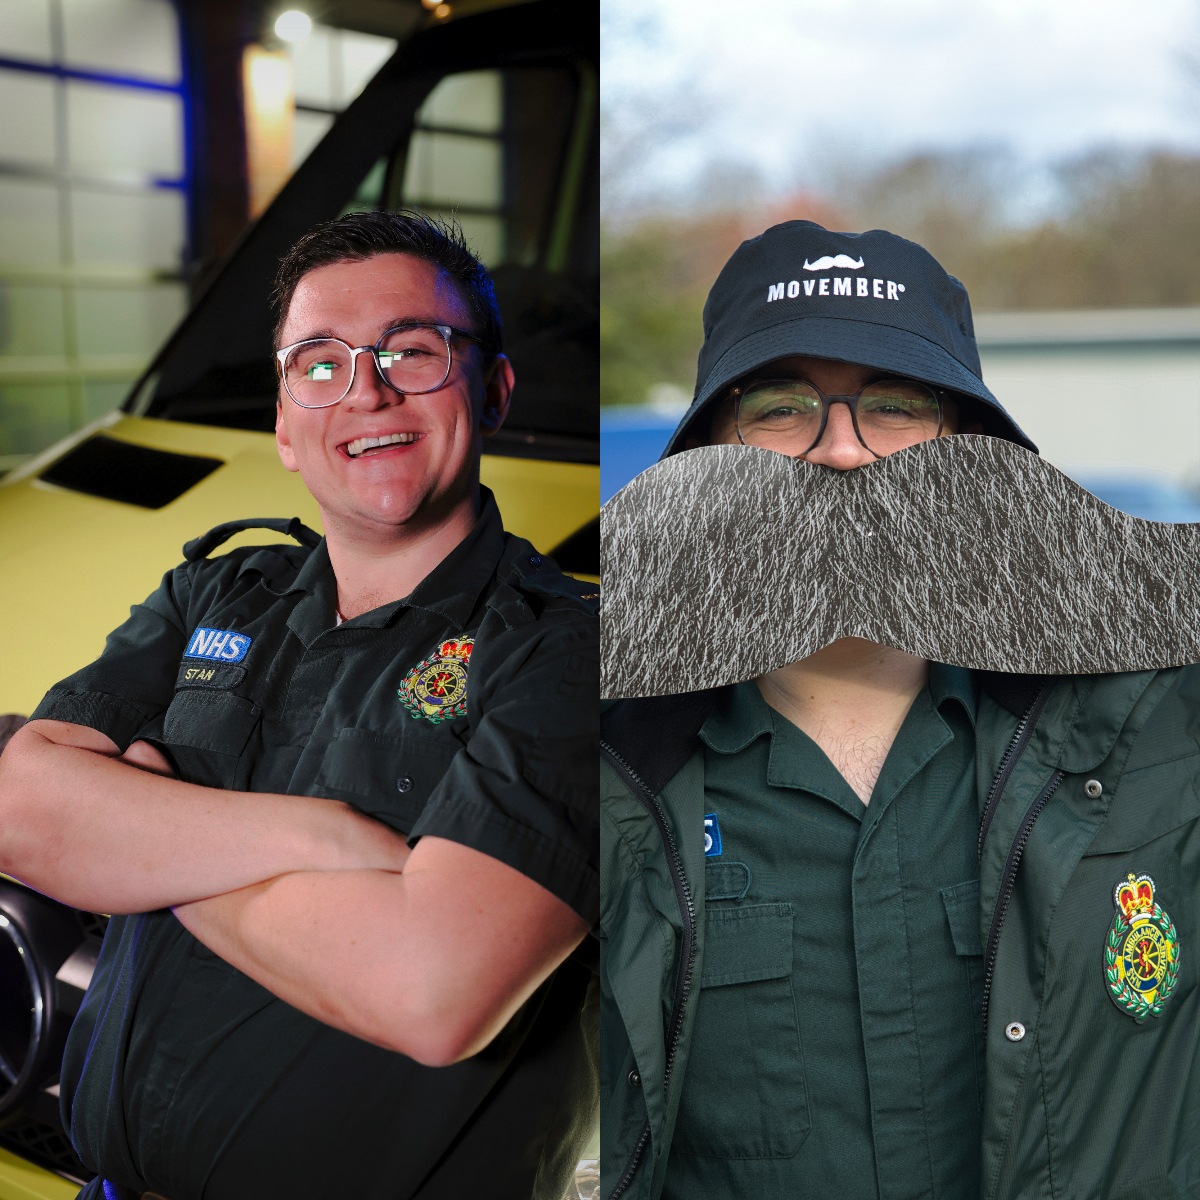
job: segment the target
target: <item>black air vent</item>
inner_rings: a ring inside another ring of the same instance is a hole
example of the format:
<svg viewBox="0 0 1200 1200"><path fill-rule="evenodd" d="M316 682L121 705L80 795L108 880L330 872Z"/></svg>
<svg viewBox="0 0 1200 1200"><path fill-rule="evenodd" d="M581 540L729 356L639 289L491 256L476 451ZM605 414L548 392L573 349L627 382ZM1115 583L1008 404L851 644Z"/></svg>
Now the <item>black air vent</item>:
<svg viewBox="0 0 1200 1200"><path fill-rule="evenodd" d="M151 509L161 509L223 465L223 460L163 451L102 436L98 436L85 441L42 473L41 478L47 482L82 493Z"/></svg>
<svg viewBox="0 0 1200 1200"><path fill-rule="evenodd" d="M593 520L570 536L551 551L550 555L564 573L575 574L600 575L600 532L599 515Z"/></svg>

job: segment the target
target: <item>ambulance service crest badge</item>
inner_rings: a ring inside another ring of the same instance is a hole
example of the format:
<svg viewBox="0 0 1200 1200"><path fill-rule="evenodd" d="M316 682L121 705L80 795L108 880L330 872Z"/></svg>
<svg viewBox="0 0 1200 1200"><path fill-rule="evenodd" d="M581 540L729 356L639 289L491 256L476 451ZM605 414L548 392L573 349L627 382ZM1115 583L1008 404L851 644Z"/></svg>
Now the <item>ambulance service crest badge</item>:
<svg viewBox="0 0 1200 1200"><path fill-rule="evenodd" d="M409 671L396 693L413 718L425 718L436 724L465 714L469 661L475 640L468 637L443 641L434 655L420 662Z"/></svg>
<svg viewBox="0 0 1200 1200"><path fill-rule="evenodd" d="M1139 1024L1150 1015L1158 1016L1177 983L1180 949L1176 929L1169 915L1155 899L1155 883L1149 876L1130 874L1114 888L1115 915L1105 945L1105 977L1110 994L1117 1007L1135 1018Z"/></svg>

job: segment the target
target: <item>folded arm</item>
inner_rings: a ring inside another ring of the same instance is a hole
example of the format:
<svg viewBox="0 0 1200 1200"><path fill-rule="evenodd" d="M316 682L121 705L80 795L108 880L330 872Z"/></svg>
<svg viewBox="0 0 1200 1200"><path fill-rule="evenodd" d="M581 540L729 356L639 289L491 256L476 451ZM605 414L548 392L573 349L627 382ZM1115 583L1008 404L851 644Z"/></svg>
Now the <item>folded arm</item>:
<svg viewBox="0 0 1200 1200"><path fill-rule="evenodd" d="M323 1022L430 1066L447 1065L481 1051L586 934L586 923L562 901L518 871L481 852L446 839L426 835L418 843L401 874L373 870L291 873L232 893L174 908L177 917L201 942L282 999Z"/></svg>
<svg viewBox="0 0 1200 1200"><path fill-rule="evenodd" d="M163 757L144 743L135 743L123 757L108 736L88 726L38 719L17 730L0 759L0 869L60 901L80 908L111 913L148 911L229 892L292 871L401 870L409 852L402 837L340 802L311 797L228 791L186 783L159 773L169 769Z"/></svg>

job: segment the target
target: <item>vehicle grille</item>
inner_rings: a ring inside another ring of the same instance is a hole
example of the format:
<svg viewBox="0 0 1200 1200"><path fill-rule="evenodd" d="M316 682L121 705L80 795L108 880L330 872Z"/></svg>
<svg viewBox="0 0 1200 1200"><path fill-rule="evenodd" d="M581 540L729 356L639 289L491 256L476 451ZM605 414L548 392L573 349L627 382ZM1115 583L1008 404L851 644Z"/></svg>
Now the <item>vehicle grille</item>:
<svg viewBox="0 0 1200 1200"><path fill-rule="evenodd" d="M80 1184L88 1182L95 1176L80 1161L61 1130L52 1125L28 1118L21 1118L11 1126L0 1131L0 1145L23 1158Z"/></svg>

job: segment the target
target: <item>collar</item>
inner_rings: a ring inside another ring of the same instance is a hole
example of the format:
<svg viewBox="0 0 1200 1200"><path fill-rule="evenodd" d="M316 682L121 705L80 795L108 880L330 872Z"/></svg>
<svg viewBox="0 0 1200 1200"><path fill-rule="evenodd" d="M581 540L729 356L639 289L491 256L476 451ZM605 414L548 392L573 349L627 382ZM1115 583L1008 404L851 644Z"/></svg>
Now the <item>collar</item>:
<svg viewBox="0 0 1200 1200"><path fill-rule="evenodd" d="M712 713L699 732L700 739L712 750L728 754L739 752L760 736L772 734L774 728L772 711L752 680L730 689L722 695ZM953 701L959 704L974 728L978 704L977 688L972 672L965 668L930 662L929 691L934 708L940 710L945 702Z"/></svg>
<svg viewBox="0 0 1200 1200"><path fill-rule="evenodd" d="M502 519L491 490L481 485L481 512L471 531L407 596L343 622L338 628L381 628L389 624L403 608L418 608L434 613L461 629L466 624L483 590L495 573L504 550L505 538ZM306 645L334 626L337 594L336 580L329 558L326 541L322 538L285 594L300 592L308 593L296 606L287 624Z"/></svg>
<svg viewBox="0 0 1200 1200"><path fill-rule="evenodd" d="M711 749L719 753L730 754L738 753L752 743L756 738L773 732L772 712L753 681L747 681L723 690L713 710L697 735Z"/></svg>

